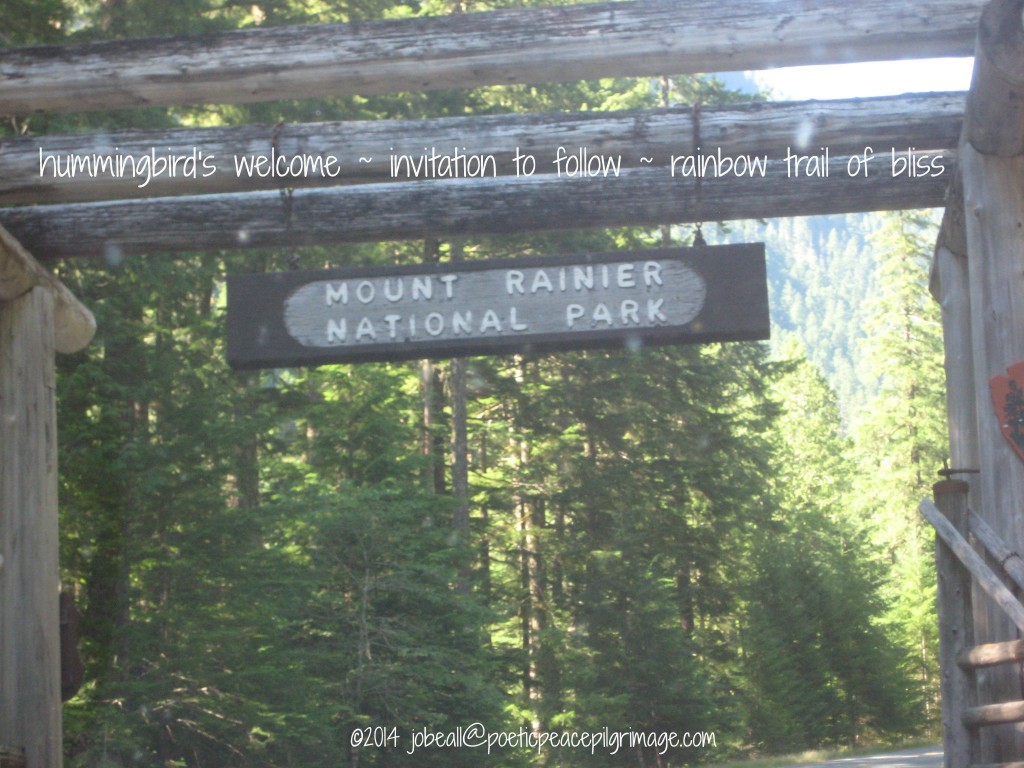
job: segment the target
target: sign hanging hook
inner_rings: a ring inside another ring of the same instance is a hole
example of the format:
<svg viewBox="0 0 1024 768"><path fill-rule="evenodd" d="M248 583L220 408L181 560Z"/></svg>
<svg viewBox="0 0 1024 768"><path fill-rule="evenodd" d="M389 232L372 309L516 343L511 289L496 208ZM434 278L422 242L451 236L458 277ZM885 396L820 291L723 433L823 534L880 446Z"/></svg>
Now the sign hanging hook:
<svg viewBox="0 0 1024 768"><path fill-rule="evenodd" d="M702 229L703 222L697 222L695 225L694 234L692 244L693 247L703 247L707 245L706 241L703 234Z"/></svg>

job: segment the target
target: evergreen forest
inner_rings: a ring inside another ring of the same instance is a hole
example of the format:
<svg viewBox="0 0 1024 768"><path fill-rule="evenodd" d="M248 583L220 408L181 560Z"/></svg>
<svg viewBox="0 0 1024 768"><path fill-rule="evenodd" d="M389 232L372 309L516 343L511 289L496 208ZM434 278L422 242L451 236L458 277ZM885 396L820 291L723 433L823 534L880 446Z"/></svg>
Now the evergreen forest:
<svg viewBox="0 0 1024 768"><path fill-rule="evenodd" d="M50 264L99 321L97 336L87 350L58 358L61 580L80 608L85 684L64 706L65 764L71 768L184 767L293 768L677 766L744 756L939 737L933 537L916 513L946 455L941 326L926 284L936 222L928 211L703 225L708 242L767 241L773 340L752 342L235 372L225 362L225 277L230 274L338 267L504 258L691 245L694 228L618 229L306 248L168 253ZM662 77L254 104L4 117L0 139L103 131L359 119L384 120L506 113L629 109L756 98L726 89L714 77ZM0 46L51 44L265 26L412 17L547 3L518 0L0 0ZM424 746L409 755L414 733L454 734L474 726L489 734L625 732L709 736L669 747L656 740L615 749Z"/></svg>

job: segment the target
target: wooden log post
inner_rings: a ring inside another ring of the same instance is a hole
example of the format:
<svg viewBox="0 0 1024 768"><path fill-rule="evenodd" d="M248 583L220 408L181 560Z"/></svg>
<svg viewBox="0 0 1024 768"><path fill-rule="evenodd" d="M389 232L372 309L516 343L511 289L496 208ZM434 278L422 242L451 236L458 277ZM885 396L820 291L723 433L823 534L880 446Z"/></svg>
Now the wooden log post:
<svg viewBox="0 0 1024 768"><path fill-rule="evenodd" d="M60 768L62 759L59 618L58 526L55 379L55 352L80 350L91 338L95 325L92 315L4 231L0 229L0 745L8 755L23 753L25 768Z"/></svg>
<svg viewBox="0 0 1024 768"><path fill-rule="evenodd" d="M1024 87L1024 30L1021 17L1024 0L994 0L983 11L976 48L974 77L969 94L960 152L969 260L970 294L982 505L977 510L1011 551L1024 552L1024 465L1003 436L989 390L990 380L1024 358L1024 156L1024 118L1019 95ZM1024 757L1024 732L1010 725L984 729L979 762L1006 762ZM987 643L1011 640L1020 636L999 608L980 600L975 603L976 640ZM979 699L986 704L1020 699L1019 666L1014 672L1009 667L979 678Z"/></svg>
<svg viewBox="0 0 1024 768"><path fill-rule="evenodd" d="M936 538L936 567L938 579L939 657L941 672L942 714L945 768L965 768L975 762L978 751L978 738L976 733L966 726L962 718L963 714L977 705L976 692L973 672L959 667L956 661L974 646L972 599L972 581L970 573L941 538ZM961 481L945 481L936 484L933 489L936 506L961 534L966 537L968 484Z"/></svg>
<svg viewBox="0 0 1024 768"><path fill-rule="evenodd" d="M977 511L1010 549L1024 552L1024 465L1003 437L988 384L994 376L1005 375L1009 366L1024 359L1024 275L1020 266L1024 258L1020 231L1024 217L1024 159L985 156L966 145L963 162L971 257L969 261L973 324L973 342L982 506ZM982 748L985 762L1005 762L1024 754L1024 741L1012 726L986 730ZM1009 640L1019 636L1000 610L986 601L977 604L975 618L978 641L987 643ZM1019 696L1019 683L1005 669L978 676L983 702L1005 701Z"/></svg>
<svg viewBox="0 0 1024 768"><path fill-rule="evenodd" d="M958 169L947 191L945 211L934 255L930 289L941 308L942 317L950 459L954 470L976 471L979 465L976 406L971 330L971 311L962 180ZM969 509L980 509L982 504L980 482L969 485L968 503Z"/></svg>
<svg viewBox="0 0 1024 768"><path fill-rule="evenodd" d="M56 432L53 295L44 287L36 287L18 299L0 304L0 558L0 744L25 750L26 768L52 768L61 766L61 719L59 638Z"/></svg>
<svg viewBox="0 0 1024 768"><path fill-rule="evenodd" d="M944 216L935 252L931 289L942 310L947 400L947 418L952 469L975 470L980 466L976 388L973 351L971 297L969 278L969 262L962 179L958 171L948 191ZM1005 674L1005 669L981 668L973 671L972 679L975 686L991 687L991 680ZM967 502L970 509L979 510L983 507L983 487L980 481L969 486ZM979 583L973 587L973 612L986 611L990 601ZM991 744L991 734L971 734L977 742L974 746L974 761L978 761L982 743ZM948 676L957 674L950 667L950 660L940 652L940 665L944 687ZM958 764L949 762L951 754L962 758L964 750L947 743L946 766ZM940 617L940 638L947 633ZM970 700L976 703L977 691L976 687ZM949 715L943 710L944 726ZM987 395L987 385L982 392Z"/></svg>

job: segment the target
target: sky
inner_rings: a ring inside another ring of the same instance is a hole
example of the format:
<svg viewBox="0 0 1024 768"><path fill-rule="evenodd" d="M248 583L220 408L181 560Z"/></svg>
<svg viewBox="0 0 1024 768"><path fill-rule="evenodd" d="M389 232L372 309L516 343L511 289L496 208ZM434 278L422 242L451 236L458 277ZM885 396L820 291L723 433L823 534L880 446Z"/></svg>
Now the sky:
<svg viewBox="0 0 1024 768"><path fill-rule="evenodd" d="M973 62L972 58L946 58L820 66L795 67L746 73L763 88L771 90L772 97L777 100L831 99L891 95L915 92L968 90Z"/></svg>

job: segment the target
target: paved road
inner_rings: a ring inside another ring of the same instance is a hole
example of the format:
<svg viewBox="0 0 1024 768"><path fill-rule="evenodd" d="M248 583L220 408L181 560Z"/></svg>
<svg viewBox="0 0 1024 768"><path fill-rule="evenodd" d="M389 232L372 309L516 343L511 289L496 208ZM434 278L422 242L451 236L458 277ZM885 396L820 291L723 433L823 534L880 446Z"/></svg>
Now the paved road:
<svg viewBox="0 0 1024 768"><path fill-rule="evenodd" d="M826 762L802 764L793 768L942 768L943 762L943 752L941 746L936 746L871 755L867 756L843 758Z"/></svg>

